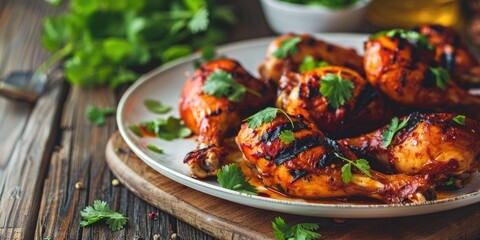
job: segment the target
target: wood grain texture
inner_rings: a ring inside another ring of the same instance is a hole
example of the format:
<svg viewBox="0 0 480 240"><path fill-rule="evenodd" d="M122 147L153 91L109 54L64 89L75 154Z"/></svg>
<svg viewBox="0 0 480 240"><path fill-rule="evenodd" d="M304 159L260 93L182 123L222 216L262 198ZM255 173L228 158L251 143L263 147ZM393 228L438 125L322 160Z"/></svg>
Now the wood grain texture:
<svg viewBox="0 0 480 240"><path fill-rule="evenodd" d="M270 239L274 237L271 223L276 216L281 216L289 224L308 222L319 223L323 239L477 239L480 235L480 230L477 225L480 221L480 203L453 210L431 214L410 217L377 219L349 219L340 224L331 219L300 216L252 208L217 198L194 190L172 181L158 173L144 163L128 150L128 147L117 131L111 138L106 150L107 162L112 171L125 186L137 195L151 204L179 218L220 239ZM120 148L127 151L118 152L113 149Z"/></svg>

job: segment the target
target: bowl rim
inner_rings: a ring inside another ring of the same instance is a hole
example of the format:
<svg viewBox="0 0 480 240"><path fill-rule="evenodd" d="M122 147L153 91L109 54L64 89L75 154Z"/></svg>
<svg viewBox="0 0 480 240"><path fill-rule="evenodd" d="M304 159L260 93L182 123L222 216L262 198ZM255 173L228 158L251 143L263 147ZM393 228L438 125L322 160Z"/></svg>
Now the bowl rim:
<svg viewBox="0 0 480 240"><path fill-rule="evenodd" d="M345 8L339 9L331 9L321 6L308 6L304 5L285 2L278 0L260 0L269 5L285 11L300 13L306 13L304 12L313 13L335 13L347 11L351 11L366 7L372 0L360 0L356 3Z"/></svg>

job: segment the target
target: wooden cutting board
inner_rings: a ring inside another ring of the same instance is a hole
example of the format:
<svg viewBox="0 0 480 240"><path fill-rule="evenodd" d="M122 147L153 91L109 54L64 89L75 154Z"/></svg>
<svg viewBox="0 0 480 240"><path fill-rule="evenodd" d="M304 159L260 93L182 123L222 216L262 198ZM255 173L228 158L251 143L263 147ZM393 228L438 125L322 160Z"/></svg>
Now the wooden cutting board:
<svg viewBox="0 0 480 240"><path fill-rule="evenodd" d="M289 224L312 222L320 225L318 232L322 234L322 239L476 239L480 238L480 203L457 209L438 213L410 217L375 219L333 219L308 217L281 213L253 208L234 203L205 194L177 183L161 175L144 163L130 151L118 132L110 137L106 152L107 162L112 172L124 186L135 194L149 203L215 237L222 239L274 239L273 230L271 224L275 217L280 216Z"/></svg>

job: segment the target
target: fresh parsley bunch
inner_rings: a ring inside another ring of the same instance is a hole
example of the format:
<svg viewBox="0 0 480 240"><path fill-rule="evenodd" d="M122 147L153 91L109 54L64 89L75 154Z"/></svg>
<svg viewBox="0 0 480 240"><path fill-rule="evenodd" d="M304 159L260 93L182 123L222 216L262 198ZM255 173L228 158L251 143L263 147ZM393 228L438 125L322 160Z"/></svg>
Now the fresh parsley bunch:
<svg viewBox="0 0 480 240"><path fill-rule="evenodd" d="M224 27L232 24L236 21L234 15L230 8L216 4L216 0L180 0L176 1L154 0L105 0L97 1L71 0L67 12L61 15L45 18L42 35L42 43L45 48L55 53L39 70L41 71L58 61L64 59L63 65L66 77L71 83L89 86L106 85L113 87L134 81L143 73L157 66L189 54L199 49L208 48L225 40ZM54 5L60 5L62 0L47 0Z"/></svg>

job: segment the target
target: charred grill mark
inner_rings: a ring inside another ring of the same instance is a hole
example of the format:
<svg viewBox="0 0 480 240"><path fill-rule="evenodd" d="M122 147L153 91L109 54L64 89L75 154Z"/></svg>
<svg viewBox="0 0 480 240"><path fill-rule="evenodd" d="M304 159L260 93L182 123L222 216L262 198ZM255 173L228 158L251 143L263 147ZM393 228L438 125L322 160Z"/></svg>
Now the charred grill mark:
<svg viewBox="0 0 480 240"><path fill-rule="evenodd" d="M330 52L334 50L334 46L330 44L327 44L326 47L327 52Z"/></svg>
<svg viewBox="0 0 480 240"><path fill-rule="evenodd" d="M222 109L220 108L217 109L213 112L212 112L209 114L204 117L207 118L208 118L220 115L222 113Z"/></svg>
<svg viewBox="0 0 480 240"><path fill-rule="evenodd" d="M353 113L354 115L358 114L361 110L367 106L378 97L378 93L375 90L370 84L366 84L360 93L357 99L357 103L354 108Z"/></svg>
<svg viewBox="0 0 480 240"><path fill-rule="evenodd" d="M455 59L455 55L456 55L455 51L452 53L443 53L441 57L441 60L446 69L446 70L450 72L454 70L456 66Z"/></svg>
<svg viewBox="0 0 480 240"><path fill-rule="evenodd" d="M402 72L401 76L400 81L402 87L405 87L406 83L406 72Z"/></svg>
<svg viewBox="0 0 480 240"><path fill-rule="evenodd" d="M299 179L300 178L306 175L308 172L305 171L300 169L292 169L288 170L288 172L293 178L291 182L292 183Z"/></svg>
<svg viewBox="0 0 480 240"><path fill-rule="evenodd" d="M312 82L310 80L307 84L308 91L307 96L308 100L309 99L319 94L319 93L318 89L317 89L312 86Z"/></svg>
<svg viewBox="0 0 480 240"><path fill-rule="evenodd" d="M260 141L265 143L274 141L276 139L280 136L281 132L285 130L291 130L295 132L302 129L310 129L305 123L301 122L294 122L294 124L293 129L290 122L289 122L276 126L275 128L271 129L270 129L260 137Z"/></svg>
<svg viewBox="0 0 480 240"><path fill-rule="evenodd" d="M316 39L313 38L313 37L309 37L306 39L306 43L310 46L315 46L317 42Z"/></svg>
<svg viewBox="0 0 480 240"><path fill-rule="evenodd" d="M432 73L430 69L429 70L428 68L424 74L425 78L424 79L421 83L422 86L428 88L436 87L435 78L434 74Z"/></svg>
<svg viewBox="0 0 480 240"><path fill-rule="evenodd" d="M401 50L405 48L406 44L406 40L402 38L398 38L397 50Z"/></svg>
<svg viewBox="0 0 480 240"><path fill-rule="evenodd" d="M317 162L315 166L318 168L323 168L331 164L335 159L335 157L333 153L331 152L327 153L322 155L322 156Z"/></svg>
<svg viewBox="0 0 480 240"><path fill-rule="evenodd" d="M320 140L320 139L318 135L313 135L315 136L310 135L300 139L296 139L291 145L286 148L283 148L274 158L274 160L277 165L280 165L296 157L300 154L314 147L319 146L324 142Z"/></svg>
<svg viewBox="0 0 480 240"><path fill-rule="evenodd" d="M227 108L227 112L230 113L235 111L235 108L234 107L229 105Z"/></svg>
<svg viewBox="0 0 480 240"><path fill-rule="evenodd" d="M404 133L402 134L407 134L414 130L418 124L426 120L423 118L423 114L422 114L418 112L414 112L409 115L409 120L405 128L406 129Z"/></svg>
<svg viewBox="0 0 480 240"><path fill-rule="evenodd" d="M341 156L344 157L345 157L345 156L342 150L341 149L339 144L335 140L325 137L326 141L327 144L332 148L334 153L336 153Z"/></svg>

